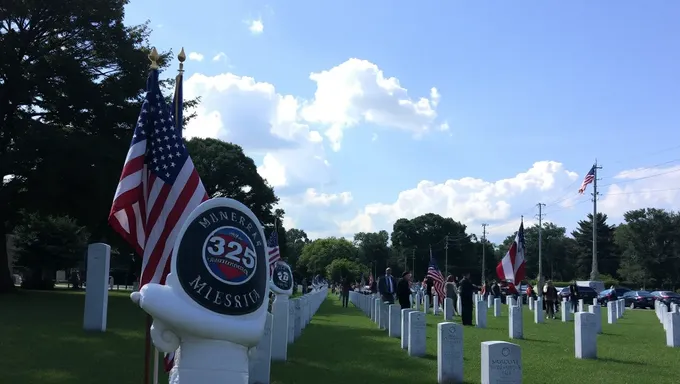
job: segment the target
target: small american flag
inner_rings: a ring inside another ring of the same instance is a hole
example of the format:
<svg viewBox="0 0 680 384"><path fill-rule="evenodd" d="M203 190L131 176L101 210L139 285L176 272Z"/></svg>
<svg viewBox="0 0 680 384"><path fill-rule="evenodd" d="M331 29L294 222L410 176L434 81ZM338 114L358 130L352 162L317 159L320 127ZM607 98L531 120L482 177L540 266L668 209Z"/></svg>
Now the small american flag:
<svg viewBox="0 0 680 384"><path fill-rule="evenodd" d="M430 248L430 261L427 272L427 277L431 278L433 282L433 287L437 293L438 299L440 303L444 300L445 296L444 286L445 282L444 278L441 272L438 268L435 260L432 254L432 250ZM439 303L433 303L434 305L438 305Z"/></svg>
<svg viewBox="0 0 680 384"><path fill-rule="evenodd" d="M142 266L140 288L148 283L164 283L170 268L171 256L177 234L189 214L201 203L209 198L186 148L182 135L182 89L181 73L177 78L177 87L173 104L174 111L166 104L158 83L159 70L152 70L147 81L147 91L115 194L108 220L109 224L142 256ZM172 368L174 353L165 356L166 371Z"/></svg>
<svg viewBox="0 0 680 384"><path fill-rule="evenodd" d="M583 194L585 191L587 186L593 182L595 178L595 165L593 165L593 166L587 174L584 179L578 191L579 194Z"/></svg>
<svg viewBox="0 0 680 384"><path fill-rule="evenodd" d="M273 274L274 267L277 261L281 259L280 255L280 251L278 243L278 235L276 225L270 236L267 244L268 250L269 262L270 278Z"/></svg>

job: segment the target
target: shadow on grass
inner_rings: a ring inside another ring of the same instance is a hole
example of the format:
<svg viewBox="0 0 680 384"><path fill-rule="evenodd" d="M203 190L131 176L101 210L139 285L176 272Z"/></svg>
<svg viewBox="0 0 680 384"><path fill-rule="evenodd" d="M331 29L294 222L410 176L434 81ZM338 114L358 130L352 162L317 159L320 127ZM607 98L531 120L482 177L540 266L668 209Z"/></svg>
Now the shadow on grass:
<svg viewBox="0 0 680 384"><path fill-rule="evenodd" d="M627 360L623 360L614 358L602 357L598 357L598 360L602 362L608 362L618 364L631 365L644 366L648 364L646 364L635 361Z"/></svg>
<svg viewBox="0 0 680 384"><path fill-rule="evenodd" d="M546 343L551 344L558 344L554 341L544 340L538 339L528 338L523 339L530 342Z"/></svg>

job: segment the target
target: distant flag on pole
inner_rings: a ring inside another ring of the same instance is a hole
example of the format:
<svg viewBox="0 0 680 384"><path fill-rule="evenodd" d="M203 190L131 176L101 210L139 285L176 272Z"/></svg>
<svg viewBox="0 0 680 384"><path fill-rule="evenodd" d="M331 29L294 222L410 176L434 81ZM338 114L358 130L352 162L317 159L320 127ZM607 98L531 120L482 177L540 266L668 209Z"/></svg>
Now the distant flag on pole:
<svg viewBox="0 0 680 384"><path fill-rule="evenodd" d="M277 261L281 260L279 244L278 243L278 232L277 227L275 222L275 226L268 240L267 246L268 250L270 279L273 274L274 268Z"/></svg>
<svg viewBox="0 0 680 384"><path fill-rule="evenodd" d="M515 239L506 254L496 268L498 278L504 281L509 281L516 285L525 278L525 245L523 221L522 220Z"/></svg>
<svg viewBox="0 0 680 384"><path fill-rule="evenodd" d="M430 260L427 272L427 277L431 278L433 282L433 287L437 294L439 303L432 303L437 305L443 302L445 297L445 293L444 288L445 280L440 270L438 269L436 261L433 256L431 248L430 249Z"/></svg>
<svg viewBox="0 0 680 384"><path fill-rule="evenodd" d="M584 193L586 189L589 184L593 183L593 182L595 178L595 165L593 165L593 166L584 178L580 187L578 191L579 194L584 194Z"/></svg>

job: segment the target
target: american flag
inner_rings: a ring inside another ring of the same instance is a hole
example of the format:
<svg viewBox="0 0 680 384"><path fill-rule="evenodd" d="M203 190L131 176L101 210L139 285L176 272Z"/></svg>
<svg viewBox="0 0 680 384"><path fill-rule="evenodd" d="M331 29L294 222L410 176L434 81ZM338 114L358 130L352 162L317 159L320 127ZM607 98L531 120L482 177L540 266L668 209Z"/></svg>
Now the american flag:
<svg viewBox="0 0 680 384"><path fill-rule="evenodd" d="M593 165L593 166L587 174L584 179L578 191L579 194L583 194L585 191L587 186L593 182L595 178L595 165Z"/></svg>
<svg viewBox="0 0 680 384"><path fill-rule="evenodd" d="M115 194L108 220L109 224L142 256L142 266L140 288L148 283L164 283L170 268L171 255L177 234L189 214L201 203L209 198L185 146L181 130L182 86L181 75L178 75L173 110L166 104L158 82L159 70L152 70L147 81L147 91ZM173 353L165 357L166 369L173 367Z"/></svg>
<svg viewBox="0 0 680 384"><path fill-rule="evenodd" d="M525 277L525 267L526 263L525 258L526 249L524 232L523 219L522 220L514 241L503 258L497 266L496 271L500 280L505 281L509 281L516 285L518 285Z"/></svg>
<svg viewBox="0 0 680 384"><path fill-rule="evenodd" d="M431 278L433 282L433 287L438 297L439 302L441 303L445 297L445 293L444 288L445 280L441 272L438 268L431 249L430 250L430 261L427 272L427 277ZM436 305L440 303L432 303Z"/></svg>
<svg viewBox="0 0 680 384"><path fill-rule="evenodd" d="M278 243L278 235L276 225L269 238L267 244L268 250L269 262L270 278L273 274L273 272L276 262L281 259L279 246Z"/></svg>

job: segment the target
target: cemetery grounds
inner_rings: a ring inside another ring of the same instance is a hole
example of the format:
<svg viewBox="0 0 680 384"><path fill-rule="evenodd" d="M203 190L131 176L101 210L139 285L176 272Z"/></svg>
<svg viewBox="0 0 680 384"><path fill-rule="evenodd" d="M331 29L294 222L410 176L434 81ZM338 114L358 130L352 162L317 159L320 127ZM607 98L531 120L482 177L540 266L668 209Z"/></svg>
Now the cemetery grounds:
<svg viewBox="0 0 680 384"><path fill-rule="evenodd" d="M51 292L21 291L17 294L0 296L0 367L2 382L29 384L33 383L50 384L96 383L101 384L141 383L143 379L144 332L145 314L129 300L129 291L110 291L107 333L85 333L82 329L84 292L56 290ZM664 330L652 310L629 310L614 326L606 323L606 311L602 310L603 334L598 336L598 360L578 360L574 358L574 323L547 319L545 324L534 324L532 312L524 308L524 340L509 340L506 306L501 316L496 318L489 309L486 329L466 327L464 333L464 374L466 383L480 383L480 342L492 340L511 341L521 345L524 382L537 384L590 382L599 384L652 383L680 383L680 350L666 347ZM343 309L335 296L329 296L298 340L288 348L289 362L272 364L272 384L340 384L385 383L398 384L435 383L437 374L436 356L437 346L436 324L442 321L442 316L427 315L427 355L423 358L410 357L400 347L399 339L391 338L360 311L352 306ZM158 382L168 383L163 374Z"/></svg>

